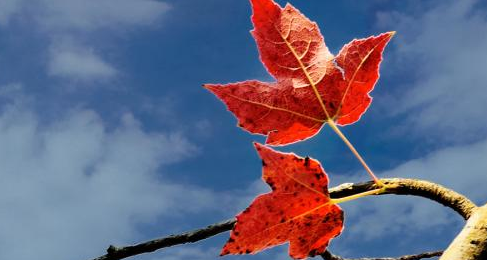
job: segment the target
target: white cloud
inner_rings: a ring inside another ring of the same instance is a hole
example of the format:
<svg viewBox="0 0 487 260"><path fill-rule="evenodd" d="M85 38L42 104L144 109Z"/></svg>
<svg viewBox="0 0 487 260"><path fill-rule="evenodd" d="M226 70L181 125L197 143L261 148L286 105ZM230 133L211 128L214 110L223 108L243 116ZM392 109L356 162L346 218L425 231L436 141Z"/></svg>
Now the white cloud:
<svg viewBox="0 0 487 260"><path fill-rule="evenodd" d="M185 259L204 260L217 259L223 245L219 245L216 247L208 245L189 245L185 246L169 248L165 249L160 252L155 254L155 256L139 256L140 259L151 260L181 260ZM237 260L241 260L252 259L257 260L266 259L283 260L287 260L292 259L289 257L287 245L281 246L283 245L272 248L265 250L254 255L238 255L226 256L226 257ZM228 239L222 239L222 241L226 241ZM201 243L208 244L203 242Z"/></svg>
<svg viewBox="0 0 487 260"><path fill-rule="evenodd" d="M0 98L2 98L6 99L10 101L17 101L23 97L24 96L23 85L17 82L13 83L11 83L0 87Z"/></svg>
<svg viewBox="0 0 487 260"><path fill-rule="evenodd" d="M95 79L105 79L112 78L118 75L116 69L100 56L99 52L96 51L98 47L103 45L110 36L133 30L138 27L157 25L165 13L170 9L170 5L161 1L149 0L33 0L1 0L0 5L0 26L9 26L14 14L23 19L19 19L25 27L21 27L23 30L27 28L37 33L40 32L50 43L48 69L49 75L58 76L68 79L88 81ZM72 41L77 43L68 48L59 46L58 39L62 42L69 37ZM107 37L101 40L99 36L101 31Z"/></svg>
<svg viewBox="0 0 487 260"><path fill-rule="evenodd" d="M117 73L116 69L106 62L91 49L79 46L65 45L61 46L52 47L50 51L50 57L48 65L48 73L52 76L57 76L70 79L85 81L89 81L99 79L109 79L114 77Z"/></svg>
<svg viewBox="0 0 487 260"><path fill-rule="evenodd" d="M175 260L188 259L201 260L216 259L220 252L220 248L206 248L208 247L203 248L200 246L185 246L181 247L176 247L167 249L162 252L159 257L148 257L148 259L155 260Z"/></svg>
<svg viewBox="0 0 487 260"><path fill-rule="evenodd" d="M360 199L350 203L343 204L348 220L348 226L345 232L348 237L359 237L365 240L369 240L391 235L401 235L402 240L411 240L427 230L434 232L441 228L450 229L461 221L461 217L449 209L423 198L408 196L401 196L385 195L385 197ZM487 162L485 158L487 151L487 139L474 144L446 148L432 153L422 158L409 161L395 168L379 174L383 177L395 177L425 179L444 185L465 195L480 205L486 203L487 191L484 187L487 182ZM366 174L362 173L360 175L344 178L349 182L361 179Z"/></svg>
<svg viewBox="0 0 487 260"><path fill-rule="evenodd" d="M169 10L169 5L161 1L149 0L87 0L83 1L71 0L38 0L43 9L39 13L37 18L42 25L50 29L75 29L79 30L110 29L126 29L127 26L142 25L147 25L156 21L163 14Z"/></svg>
<svg viewBox="0 0 487 260"><path fill-rule="evenodd" d="M179 133L150 133L143 131L135 119L129 114L123 116L121 124L112 130L107 130L103 122L92 110L75 110L49 124L41 124L33 112L22 105L8 105L1 108L0 116L0 223L0 258L24 260L37 259L87 259L103 253L104 248L111 243L124 244L141 238L136 227L143 223L149 223L161 218L183 214L190 214L214 207L215 193L196 186L169 182L160 173L162 166L179 161L194 154L196 148Z"/></svg>
<svg viewBox="0 0 487 260"><path fill-rule="evenodd" d="M14 14L24 13L30 17L45 29L57 31L69 30L90 31L100 29L114 29L125 30L130 26L139 26L148 25L154 23L164 14L170 9L170 5L162 1L150 0L86 0L82 1L70 0L2 0L0 3L0 25L7 25Z"/></svg>
<svg viewBox="0 0 487 260"><path fill-rule="evenodd" d="M21 7L21 0L3 0L1 1L0 2L0 25L4 26L8 24L12 16L13 15L17 12L18 12Z"/></svg>
<svg viewBox="0 0 487 260"><path fill-rule="evenodd" d="M412 73L400 76L406 81L393 91L395 96L386 105L389 115L404 119L401 124L391 127L392 131L397 131L404 135L418 137L425 141L433 139L443 147L445 143L450 146L402 164L396 168L378 174L383 177L397 177L426 179L446 186L466 195L479 204L486 204L487 192L482 186L487 182L487 162L485 158L487 151L487 124L484 113L487 109L487 74L484 70L487 66L487 22L485 9L476 8L479 1L468 0L464 1L444 1L426 4L421 7L416 6L413 13L392 12L378 13L378 26L399 31L394 41L396 47L392 53L394 62L388 65L404 68L394 72L395 77L401 72ZM399 196L387 195L382 197L366 198L343 204L347 220L347 227L336 245L344 254L364 255L350 249L350 240L354 240L353 245L368 245L379 239L390 245L382 251L392 250L396 254L405 248L410 248L406 253L416 250L430 249L447 245L449 240L463 223L462 219L453 211L428 200L410 196ZM347 182L360 181L367 177L363 172L358 175L341 177L333 179ZM424 237L437 237L427 245L420 240ZM353 238L360 238L358 242ZM390 239L395 242L384 241Z"/></svg>
<svg viewBox="0 0 487 260"><path fill-rule="evenodd" d="M485 10L475 8L479 1L471 0L464 1L445 1L432 8L425 7L426 11L416 14L407 14L396 12L382 13L378 14L378 23L382 26L396 29L399 33L394 41L397 45L397 52L394 53L398 69L404 66L413 68L413 74L403 76L413 83L406 83L399 87L404 90L397 92L397 100L387 106L393 110L393 114L406 118L405 124L407 132L422 135L427 134L440 140L451 142L473 141L486 136L487 124L484 113L487 109L487 74L484 70L487 66L487 22Z"/></svg>

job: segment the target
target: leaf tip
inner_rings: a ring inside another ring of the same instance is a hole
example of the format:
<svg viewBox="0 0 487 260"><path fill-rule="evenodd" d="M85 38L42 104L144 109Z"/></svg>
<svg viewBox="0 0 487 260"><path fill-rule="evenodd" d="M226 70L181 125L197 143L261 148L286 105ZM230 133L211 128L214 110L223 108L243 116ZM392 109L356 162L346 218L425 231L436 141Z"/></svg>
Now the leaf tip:
<svg viewBox="0 0 487 260"><path fill-rule="evenodd" d="M224 256L232 253L230 251L228 248L228 242L227 242L222 249L219 255L220 256Z"/></svg>
<svg viewBox="0 0 487 260"><path fill-rule="evenodd" d="M253 142L253 144L256 150L259 151L265 146L257 142Z"/></svg>

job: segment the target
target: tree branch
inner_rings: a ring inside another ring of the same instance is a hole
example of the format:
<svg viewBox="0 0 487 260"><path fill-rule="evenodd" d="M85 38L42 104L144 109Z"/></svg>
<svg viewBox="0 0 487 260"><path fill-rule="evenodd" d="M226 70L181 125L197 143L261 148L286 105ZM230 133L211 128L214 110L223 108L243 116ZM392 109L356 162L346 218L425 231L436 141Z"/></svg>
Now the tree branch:
<svg viewBox="0 0 487 260"><path fill-rule="evenodd" d="M448 189L438 184L427 181L414 179L391 178L387 179L380 179L386 186L385 191L379 195L387 194L402 195L410 195L422 197L432 200L452 209L461 215L464 219L468 219L477 207L473 202L464 196L450 189ZM346 183L330 189L330 196L333 198L340 198L371 190L379 188L372 180L368 182L353 184L355 183Z"/></svg>
<svg viewBox="0 0 487 260"><path fill-rule="evenodd" d="M149 241L131 246L121 247L116 247L112 245L107 249L107 254L92 260L117 260L144 253L152 252L156 250L181 244L192 243L208 238L227 231L231 230L236 223L236 219L230 219L222 222L210 225L204 228L183 233L178 235L174 235Z"/></svg>
<svg viewBox="0 0 487 260"><path fill-rule="evenodd" d="M442 251L430 252L413 255L407 255L395 258L390 257L386 258L353 258L355 259L347 258L343 258L339 256L334 255L328 251L325 252L325 253L321 255L324 260L417 260L434 257L441 256L443 252Z"/></svg>
<svg viewBox="0 0 487 260"><path fill-rule="evenodd" d="M448 247L444 253L440 260L455 260L459 259L464 260L472 260L487 259L487 204L476 209L462 230Z"/></svg>
<svg viewBox="0 0 487 260"><path fill-rule="evenodd" d="M437 184L420 180L394 178L396 179L380 179L386 186L382 194L411 195L418 196L430 199L453 209L466 219L471 215L476 205L464 196ZM111 245L107 250L108 253L92 260L118 260L133 256L140 254L152 252L163 248L186 243L193 243L216 235L231 230L236 222L235 219L225 221L211 225L205 228L195 230L177 235L173 235L130 246L122 247L118 247ZM340 198L379 188L372 181L363 183L351 184L343 184L330 189L330 196L333 198ZM424 258L433 253L426 253L421 255L412 256L405 256L401 258L376 258L376 260L411 260ZM330 260L350 260L336 256ZM361 260L374 260L372 259L362 258Z"/></svg>

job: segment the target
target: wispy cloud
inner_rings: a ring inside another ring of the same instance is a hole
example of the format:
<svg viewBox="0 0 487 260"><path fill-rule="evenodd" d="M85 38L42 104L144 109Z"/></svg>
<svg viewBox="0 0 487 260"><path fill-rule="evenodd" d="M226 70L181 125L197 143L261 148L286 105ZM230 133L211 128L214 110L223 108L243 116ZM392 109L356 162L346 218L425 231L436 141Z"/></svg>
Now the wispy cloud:
<svg viewBox="0 0 487 260"><path fill-rule="evenodd" d="M211 248L204 248L200 246L192 246L194 247L188 246L190 247L178 247L172 248L165 250L160 255L162 256L155 257L151 256L146 258L149 260L176 260L187 259L204 260L213 259L217 258L220 252L220 249L215 247Z"/></svg>
<svg viewBox="0 0 487 260"><path fill-rule="evenodd" d="M103 80L113 78L117 73L116 69L114 68L95 53L93 49L88 49L84 46L65 45L61 46L53 46L50 50L50 57L48 67L48 71L49 75L70 79L84 81L89 81L98 79Z"/></svg>
<svg viewBox="0 0 487 260"><path fill-rule="evenodd" d="M36 259L87 259L102 254L108 244L122 245L149 239L138 228L142 225L156 225L165 232L181 232L186 230L166 225L176 218L185 223L192 223L196 217L206 214L218 215L217 220L231 217L248 206L256 195L270 190L260 179L241 189L213 191L193 184L170 181L175 173L169 171L166 166L180 162L199 153L199 149L180 132L147 132L141 123L130 112L121 115L118 123L108 126L96 112L88 109L70 109L49 122L42 122L40 115L31 108L32 102L23 102L30 96L24 93L21 84L16 83L0 87L0 144L0 241L0 259ZM218 255L218 248L194 247L165 251L161 259L183 259L189 257L197 259L211 259ZM25 250L25 243L29 244L29 250Z"/></svg>
<svg viewBox="0 0 487 260"><path fill-rule="evenodd" d="M396 42L397 51L395 55L397 68L410 68L402 72L406 83L402 84L397 92L396 99L390 103L389 109L392 113L406 119L404 131L421 135L426 133L430 136L452 143L467 141L473 141L486 136L487 124L484 113L487 108L485 101L487 97L487 74L484 70L487 66L487 22L485 9L476 9L480 1L470 0L464 1L443 1L432 7L423 7L425 11L412 14L396 12L378 13L378 24L398 31Z"/></svg>
<svg viewBox="0 0 487 260"><path fill-rule="evenodd" d="M384 177L398 177L426 179L445 185L466 195L478 203L485 203L487 193L481 184L487 182L487 163L484 158L487 153L487 121L483 119L487 106L487 74L484 70L487 66L487 22L485 9L476 8L481 1L467 0L465 1L438 1L418 4L414 2L415 7L405 11L382 12L377 14L377 25L388 30L397 30L398 33L394 41L395 47L391 53L393 62L387 65L396 67L392 75L399 78L392 82L403 81L389 93L389 100L383 109L390 119L397 118L401 123L388 129L405 136L423 140L434 139L435 145L428 148L443 147L439 150L432 150L427 154L418 154L417 158L406 162L390 170L379 173ZM368 198L344 204L348 224L343 236L336 245L338 250L353 256L368 255L375 250L382 254L389 250L394 254L400 254L405 247L411 250L429 250L446 246L457 230L462 224L462 220L452 211L425 199L410 197L387 196L378 198ZM349 182L363 180L364 173L358 175L334 177L334 181ZM376 247L369 248L363 245L369 245L380 239L382 247L379 251ZM418 237L430 239L427 244ZM358 246L360 251L351 249Z"/></svg>
<svg viewBox="0 0 487 260"><path fill-rule="evenodd" d="M45 38L50 46L47 50L49 60L45 71L52 76L59 76L67 80L80 80L84 83L92 83L92 79L106 79L115 77L119 74L114 67L118 67L108 62L98 50L112 36L117 36L132 31L136 28L153 26L158 27L163 16L170 9L170 5L162 1L150 0L88 0L84 1L68 0L6 0L0 2L0 26L7 28L11 25L11 21L17 21L23 24L22 30L29 30ZM66 38L75 43L70 46L66 47L64 42ZM101 34L106 38L99 39ZM13 19L16 17L22 17L22 19ZM18 49L19 53L25 51Z"/></svg>
<svg viewBox="0 0 487 260"><path fill-rule="evenodd" d="M88 0L84 1L66 0L36 0L32 1L20 0L4 0L0 2L0 24L6 25L14 13L22 13L27 14L42 27L51 31L68 30L75 30L88 31L100 29L117 29L124 30L131 26L148 25L158 20L170 7L167 3L154 0Z"/></svg>
<svg viewBox="0 0 487 260"><path fill-rule="evenodd" d="M185 246L180 247L168 248L153 256L141 257L141 259L150 260L177 260L190 259L201 260L218 259L218 257L224 242L220 245L214 246L207 245L203 246L199 245ZM262 251L255 255L238 255L226 256L229 258L239 260L245 260L250 258L258 260L263 259L286 260L292 259L289 257L287 245L283 245ZM225 242L228 239L223 239Z"/></svg>
<svg viewBox="0 0 487 260"><path fill-rule="evenodd" d="M125 244L139 237L138 228L140 224L181 214L190 214L214 207L215 192L189 184L169 182L166 177L168 173L163 167L194 155L198 149L182 135L176 132L145 132L131 114L123 115L118 125L109 129L95 112L84 109L71 110L50 123L41 123L37 114L25 104L14 103L2 106L0 114L0 207L0 259L87 259L102 253L105 246L111 243ZM10 95L8 90L4 95Z"/></svg>
<svg viewBox="0 0 487 260"><path fill-rule="evenodd" d="M346 228L336 247L353 256L368 255L367 249L360 248L361 251L349 250L351 245L359 246L386 238L396 239L386 248L394 250L390 253L399 254L405 247L409 252L434 249L438 246L446 246L455 233L462 224L462 219L453 211L426 199L409 196L398 196L388 195L382 197L366 198L343 204L347 219ZM487 180L487 162L485 158L487 151L487 139L468 145L462 145L446 148L433 152L423 157L409 161L393 169L380 173L380 177L395 177L425 179L438 183L464 194L480 205L484 203L487 196L487 191L483 188ZM350 176L335 177L335 181L351 182L363 180L364 173ZM436 238L430 243L418 242L418 236ZM381 254L388 253L386 249ZM356 238L361 238L357 242Z"/></svg>
<svg viewBox="0 0 487 260"><path fill-rule="evenodd" d="M7 25L13 15L20 9L21 5L21 1L17 0L4 0L0 1L0 25L4 26Z"/></svg>
<svg viewBox="0 0 487 260"><path fill-rule="evenodd" d="M155 22L164 13L169 9L169 5L163 2L152 0L90 0L86 1L64 0L39 0L44 10L37 15L40 23L50 29L66 29L70 30L75 29L80 30L111 29L126 29L127 26L142 25L146 25Z"/></svg>

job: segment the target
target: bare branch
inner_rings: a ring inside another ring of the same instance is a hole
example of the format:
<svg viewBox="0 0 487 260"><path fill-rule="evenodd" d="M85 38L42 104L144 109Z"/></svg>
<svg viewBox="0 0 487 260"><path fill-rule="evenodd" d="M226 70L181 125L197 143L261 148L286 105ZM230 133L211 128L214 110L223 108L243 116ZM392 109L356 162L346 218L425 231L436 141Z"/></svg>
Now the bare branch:
<svg viewBox="0 0 487 260"><path fill-rule="evenodd" d="M131 246L123 247L116 247L112 245L107 249L107 254L92 260L117 260L144 253L148 253L163 248L181 244L192 243L208 238L227 231L231 230L236 222L235 218L218 223L203 228L183 233L178 235L174 235L149 241Z"/></svg>
<svg viewBox="0 0 487 260"><path fill-rule="evenodd" d="M464 219L468 219L472 213L477 207L473 202L464 196L450 189L448 189L438 184L422 180L395 178L388 179L380 179L386 186L385 192L379 195L387 194L404 195L410 195L422 197L432 200L452 209L461 215ZM333 198L340 198L379 188L374 182L371 181L367 182L354 184L352 183L346 183L330 189L330 196Z"/></svg>
<svg viewBox="0 0 487 260"><path fill-rule="evenodd" d="M418 196L430 199L453 209L466 219L471 215L476 205L464 196L437 184L421 180L405 179L380 179L386 186L383 194L409 195ZM213 236L231 230L236 222L235 219L225 221L211 225L205 228L195 230L177 235L173 235L130 246L122 247L110 246L107 250L108 253L92 260L118 260L140 254L152 252L160 249L176 245L196 242ZM331 198L340 198L379 188L372 181L363 183L351 184L343 184L329 190ZM426 253L421 255L411 256L405 256L401 258L374 258L382 260L411 260L425 258L431 253ZM337 256L329 255L335 257L330 260L351 260L341 258ZM372 260L374 259L363 258L359 260Z"/></svg>
<svg viewBox="0 0 487 260"><path fill-rule="evenodd" d="M462 230L448 247L444 253L440 260L455 260L459 259L464 260L476 260L487 259L487 205L477 208L467 222Z"/></svg>
<svg viewBox="0 0 487 260"><path fill-rule="evenodd" d="M394 257L378 258L343 258L339 256L334 255L328 251L325 252L325 253L321 255L324 260L417 260L434 257L441 256L443 252L442 251L430 252L413 255L409 255L393 258Z"/></svg>

